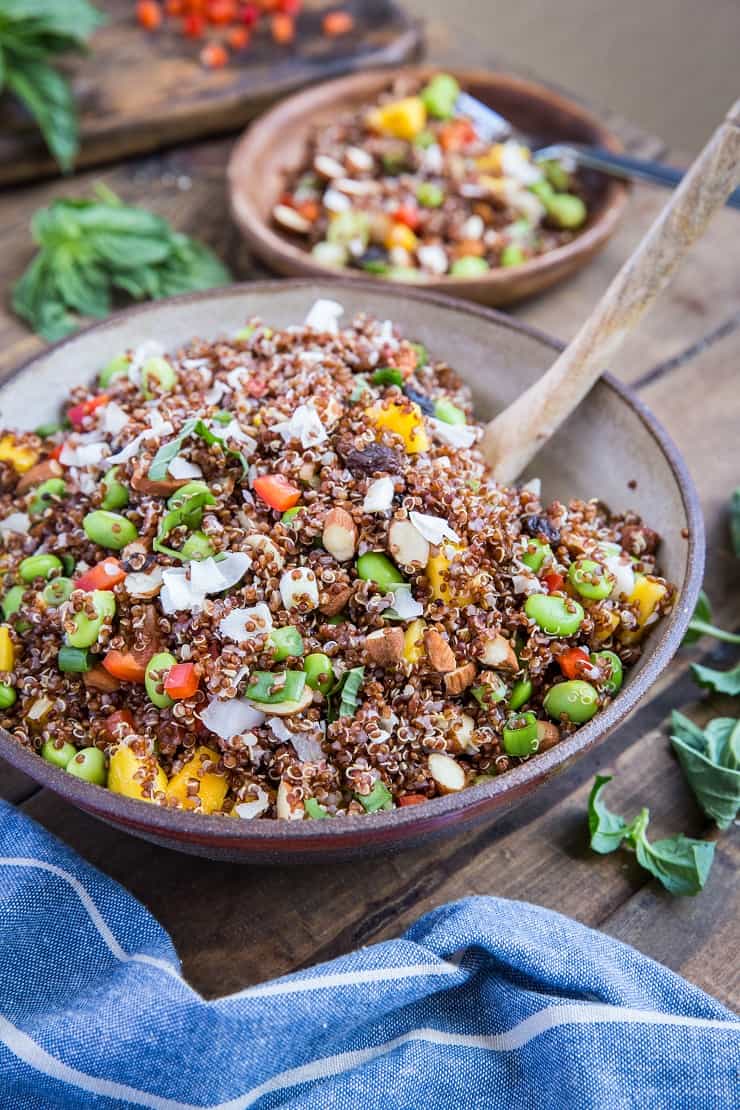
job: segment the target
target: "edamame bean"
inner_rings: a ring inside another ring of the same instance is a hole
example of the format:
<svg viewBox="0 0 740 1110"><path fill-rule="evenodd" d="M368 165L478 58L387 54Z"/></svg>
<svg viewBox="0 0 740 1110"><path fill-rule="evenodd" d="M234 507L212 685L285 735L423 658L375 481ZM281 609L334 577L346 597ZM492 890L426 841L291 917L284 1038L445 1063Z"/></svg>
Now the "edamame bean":
<svg viewBox="0 0 740 1110"><path fill-rule="evenodd" d="M153 704L159 708L167 708L173 704L173 700L164 690L164 679L171 668L177 661L173 655L163 651L152 656L147 665L145 675L145 686L148 695Z"/></svg>
<svg viewBox="0 0 740 1110"><path fill-rule="evenodd" d="M18 570L19 575L24 582L31 582L38 578L48 579L52 574L62 569L62 562L58 557L52 554L39 554L25 558L20 564Z"/></svg>
<svg viewBox="0 0 740 1110"><path fill-rule="evenodd" d="M435 208L439 207L443 204L445 197L444 191L438 186L431 182L423 182L418 187L416 191L416 199L421 206L429 208Z"/></svg>
<svg viewBox="0 0 740 1110"><path fill-rule="evenodd" d="M557 684L550 689L543 700L543 706L548 715L558 722L564 717L574 724L582 724L590 720L598 710L598 691L590 684L581 680L572 680Z"/></svg>
<svg viewBox="0 0 740 1110"><path fill-rule="evenodd" d="M392 561L381 552L367 552L357 559L356 568L359 577L364 580L373 581L383 590L389 590L394 586L405 585L407 584L401 573Z"/></svg>
<svg viewBox="0 0 740 1110"><path fill-rule="evenodd" d="M476 277L488 272L490 268L488 264L484 259L477 256L465 256L455 260L452 264L450 271L451 276L460 277Z"/></svg>
<svg viewBox="0 0 740 1110"><path fill-rule="evenodd" d="M181 549L181 553L185 559L193 561L200 561L214 555L215 549L207 535L201 531L194 531L186 540Z"/></svg>
<svg viewBox="0 0 740 1110"><path fill-rule="evenodd" d="M549 220L558 227L564 229L577 229L585 223L587 216L587 209L580 197L568 194L554 194L544 202Z"/></svg>
<svg viewBox="0 0 740 1110"><path fill-rule="evenodd" d="M127 487L116 477L118 469L115 465L102 479L101 484L103 492L102 509L106 511L112 511L126 507L129 502L129 493Z"/></svg>
<svg viewBox="0 0 740 1110"><path fill-rule="evenodd" d="M454 425L464 425L468 422L464 411L445 398L441 398L434 402L434 417L442 422Z"/></svg>
<svg viewBox="0 0 740 1110"><path fill-rule="evenodd" d="M547 180L558 193L566 193L570 186L570 174L560 162L556 160L548 160L541 164L541 168L544 172Z"/></svg>
<svg viewBox="0 0 740 1110"><path fill-rule="evenodd" d="M99 374L99 385L104 388L111 384L111 382L117 378L127 375L131 364L130 358L124 354L119 354L109 361Z"/></svg>
<svg viewBox="0 0 740 1110"><path fill-rule="evenodd" d="M41 515L50 505L52 498L61 497L66 493L66 484L64 480L60 478L50 478L41 483L35 490L35 494L29 506L29 512L31 516Z"/></svg>
<svg viewBox="0 0 740 1110"><path fill-rule="evenodd" d="M23 601L24 589L22 586L15 586L10 588L0 602L0 607L4 620L7 622L17 613L21 606Z"/></svg>
<svg viewBox="0 0 740 1110"><path fill-rule="evenodd" d="M268 638L274 649L274 657L276 661L282 661L289 657L302 657L304 650L304 642L296 626L288 626L281 628L273 629Z"/></svg>
<svg viewBox="0 0 740 1110"><path fill-rule="evenodd" d="M325 653L311 653L304 659L304 671L306 675L306 683L312 689L317 690L326 695L334 684L334 674L331 661Z"/></svg>
<svg viewBox="0 0 740 1110"><path fill-rule="evenodd" d="M302 510L303 506L297 505L285 511L281 517L281 523L286 524L290 524Z"/></svg>
<svg viewBox="0 0 740 1110"><path fill-rule="evenodd" d="M528 597L525 606L525 613L532 620L546 633L553 636L571 636L577 631L584 619L584 611L582 606L577 602L569 598L554 595L534 594Z"/></svg>
<svg viewBox="0 0 740 1110"><path fill-rule="evenodd" d="M115 595L110 591L104 591L94 590L90 596L97 617L91 618L84 612L76 612L73 617L74 631L66 634L66 642L68 646L80 649L91 647L97 641L105 617L114 617L116 610Z"/></svg>
<svg viewBox="0 0 740 1110"><path fill-rule="evenodd" d="M173 367L164 357L155 356L145 361L141 370L141 386L145 398L150 399L154 396L153 387L157 387L161 392L171 392L175 387L177 380L177 376Z"/></svg>
<svg viewBox="0 0 740 1110"><path fill-rule="evenodd" d="M456 102L460 93L460 87L456 79L448 74L441 73L434 76L430 82L422 89L419 95L429 115L437 119L448 119L453 116Z"/></svg>
<svg viewBox="0 0 740 1110"><path fill-rule="evenodd" d="M500 265L505 268L521 265L526 259L522 248L519 244L511 243L505 246L502 251L500 257Z"/></svg>
<svg viewBox="0 0 740 1110"><path fill-rule="evenodd" d="M620 690L623 683L623 665L618 655L612 651L606 650L592 654L590 658L592 663L597 666L603 677L600 681L607 693L613 696Z"/></svg>
<svg viewBox="0 0 740 1110"><path fill-rule="evenodd" d="M603 566L594 560L587 558L580 558L570 565L568 572L568 580L575 590L583 597L589 600L602 600L610 595L615 585L615 577Z"/></svg>
<svg viewBox="0 0 740 1110"><path fill-rule="evenodd" d="M508 754L521 757L527 756L537 751L539 744L539 740L536 715L530 711L522 714L509 717L503 729L503 746Z"/></svg>
<svg viewBox="0 0 740 1110"><path fill-rule="evenodd" d="M533 692L533 685L530 679L527 677L517 681L512 688L509 700L509 705L512 711L516 711L528 701L531 697Z"/></svg>
<svg viewBox="0 0 740 1110"><path fill-rule="evenodd" d="M61 745L56 741L49 739L43 745L40 753L43 759L55 766L65 769L70 761L77 753L77 749L71 744L65 741Z"/></svg>
<svg viewBox="0 0 740 1110"><path fill-rule="evenodd" d="M126 518L116 513L104 510L96 510L87 514L83 521L83 527L86 534L92 542L112 550L119 550L138 539L138 532L135 526Z"/></svg>
<svg viewBox="0 0 740 1110"><path fill-rule="evenodd" d="M548 543L535 537L528 539L526 550L522 556L522 562L531 569L534 573L538 573L546 559L552 559L552 551Z"/></svg>
<svg viewBox="0 0 740 1110"><path fill-rule="evenodd" d="M56 608L63 604L70 596L74 588L74 583L69 577L59 577L50 580L44 588L41 595L43 600L46 605L52 608Z"/></svg>
<svg viewBox="0 0 740 1110"><path fill-rule="evenodd" d="M11 707L17 701L17 695L14 687L6 683L0 683L0 709L6 709Z"/></svg>
<svg viewBox="0 0 740 1110"><path fill-rule="evenodd" d="M100 749L93 747L88 747L77 752L66 765L65 770L74 776L87 782L102 786L106 785L107 777L106 765L104 753Z"/></svg>

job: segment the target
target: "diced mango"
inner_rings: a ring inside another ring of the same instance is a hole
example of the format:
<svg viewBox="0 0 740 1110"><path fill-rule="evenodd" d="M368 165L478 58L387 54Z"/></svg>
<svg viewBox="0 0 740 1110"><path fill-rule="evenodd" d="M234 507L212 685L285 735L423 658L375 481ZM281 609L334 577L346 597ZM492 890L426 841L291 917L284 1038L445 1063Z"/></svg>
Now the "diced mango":
<svg viewBox="0 0 740 1110"><path fill-rule="evenodd" d="M379 428L386 428L402 437L407 453L412 454L429 450L429 441L421 410L416 403L397 403L393 402L389 404L378 404L367 411L368 418Z"/></svg>
<svg viewBox="0 0 740 1110"><path fill-rule="evenodd" d="M400 247L408 251L413 251L416 247L418 243L418 239L412 230L407 225L397 222L391 224L384 239L384 245L389 251L395 247Z"/></svg>
<svg viewBox="0 0 740 1110"><path fill-rule="evenodd" d="M426 622L419 618L412 621L406 630L404 635L403 658L408 662L412 664L417 664L424 657L423 634L426 627Z"/></svg>
<svg viewBox="0 0 740 1110"><path fill-rule="evenodd" d="M373 111L368 115L367 120L370 127L387 136L410 141L423 130L426 124L426 109L422 100L418 97L409 97L387 104Z"/></svg>
<svg viewBox="0 0 740 1110"><path fill-rule="evenodd" d="M599 641L605 641L613 634L620 622L618 613L612 611L608 613L608 621L602 626L600 623L593 637Z"/></svg>
<svg viewBox="0 0 740 1110"><path fill-rule="evenodd" d="M228 789L228 779L222 774L211 771L205 772L202 767L204 761L218 762L219 756L217 752L205 746L199 746L195 754L169 782L167 786L167 798L176 801L185 809L197 809L202 813L210 814L221 809ZM200 806L187 789L192 779L199 782L198 795Z"/></svg>
<svg viewBox="0 0 740 1110"><path fill-rule="evenodd" d="M621 636L622 641L626 643L633 643L640 640L648 620L668 593L667 586L660 582L655 581L638 572L635 576L635 583L632 593L628 596L627 601L630 605L637 606L637 615L638 625L636 630L624 632Z"/></svg>
<svg viewBox="0 0 740 1110"><path fill-rule="evenodd" d="M489 173L497 176L502 174L502 164L503 144L496 143L482 156L476 159L476 165L478 169L484 173Z"/></svg>
<svg viewBox="0 0 740 1110"><path fill-rule="evenodd" d="M462 549L454 544L445 544L437 554L430 556L426 569L426 573L432 592L433 599L448 602L453 601L460 606L470 604L472 599L466 591L452 598L447 577L450 566L454 561L455 555Z"/></svg>
<svg viewBox="0 0 740 1110"><path fill-rule="evenodd" d="M110 757L108 779L108 788L114 792L128 797L151 802L155 800L143 793L143 783L134 776L143 769L150 772L152 757L143 757L138 755L126 744L121 744ZM153 789L157 792L164 792L167 788L167 779L164 771L157 763Z"/></svg>
<svg viewBox="0 0 740 1110"><path fill-rule="evenodd" d="M39 455L37 451L30 447L19 445L11 433L0 438L0 462L9 462L19 475L26 472L38 461Z"/></svg>
<svg viewBox="0 0 740 1110"><path fill-rule="evenodd" d="M9 672L13 670L15 659L15 652L9 628L5 624L0 627L0 672Z"/></svg>

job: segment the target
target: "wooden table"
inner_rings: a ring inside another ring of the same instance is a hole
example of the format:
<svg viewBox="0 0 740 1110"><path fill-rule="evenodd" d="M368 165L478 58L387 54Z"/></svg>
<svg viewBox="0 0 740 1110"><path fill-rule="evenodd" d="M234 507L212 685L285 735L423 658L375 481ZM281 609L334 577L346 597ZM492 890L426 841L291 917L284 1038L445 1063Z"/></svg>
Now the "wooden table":
<svg viewBox="0 0 740 1110"><path fill-rule="evenodd" d="M137 895L172 934L190 984L211 998L398 934L420 915L438 904L472 894L493 894L543 904L629 942L732 1005L740 1002L740 957L737 835L723 834L707 889L696 899L672 899L623 852L599 858L588 849L585 802L596 771L615 771L609 802L628 815L648 804L652 814L651 835L715 835L697 808L668 747L666 724L671 708L689 709L699 720L733 708L701 697L687 670L692 658L730 663L732 653L707 641L679 654L643 705L610 739L487 831L398 856L339 866L264 870L204 861L153 847L95 822L0 763L0 792ZM612 369L652 407L680 446L698 484L706 514L709 550L706 584L719 620L731 628L740 624L739 565L730 552L724 508L727 497L740 480L736 459L740 396L740 326L737 249L740 215L724 210L667 295ZM127 201L145 204L215 246L241 279L258 273L225 214L225 162L231 141L219 139L124 163L94 175L0 194L0 285L6 293L33 253L27 227L33 210L57 196L81 193L101 178ZM604 254L574 280L516 310L517 316L567 340L663 203L665 194L637 187L624 224ZM8 311L0 308L0 375L42 346ZM663 154L661 144L620 120L611 120L632 152ZM441 52L449 59L461 52L445 44Z"/></svg>

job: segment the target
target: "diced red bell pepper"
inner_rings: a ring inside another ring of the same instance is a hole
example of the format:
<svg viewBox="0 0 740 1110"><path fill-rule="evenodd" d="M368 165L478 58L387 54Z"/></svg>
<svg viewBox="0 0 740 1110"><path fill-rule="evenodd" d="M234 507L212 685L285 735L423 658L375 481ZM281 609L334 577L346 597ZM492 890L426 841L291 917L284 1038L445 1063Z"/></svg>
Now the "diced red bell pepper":
<svg viewBox="0 0 740 1110"><path fill-rule="evenodd" d="M175 664L171 667L164 680L164 690L172 699L182 699L191 697L197 692L199 685L199 676L193 663L188 662Z"/></svg>
<svg viewBox="0 0 740 1110"><path fill-rule="evenodd" d="M439 133L439 143L444 151L458 151L477 139L477 134L473 125L467 119L456 119L444 125Z"/></svg>
<svg viewBox="0 0 740 1110"><path fill-rule="evenodd" d="M558 658L559 665L564 676L571 680L585 677L584 676L585 671L591 667L591 665L588 653L584 648L578 647L570 647L560 654Z"/></svg>
<svg viewBox="0 0 740 1110"><path fill-rule="evenodd" d="M67 410L67 417L77 431L83 428L85 418L90 415L98 409L108 403L110 397L104 393L77 404Z"/></svg>
<svg viewBox="0 0 740 1110"><path fill-rule="evenodd" d="M565 580L562 575L556 572L549 572L543 576L542 580L547 587L549 593L551 594L563 590Z"/></svg>
<svg viewBox="0 0 740 1110"><path fill-rule="evenodd" d="M130 710L126 709L113 711L105 720L104 725L104 729L111 740L119 739L124 735L134 730L134 725L133 716Z"/></svg>
<svg viewBox="0 0 740 1110"><path fill-rule="evenodd" d="M426 796L419 794L406 794L398 798L398 806L410 806L422 803L428 800Z"/></svg>
<svg viewBox="0 0 740 1110"><path fill-rule="evenodd" d="M145 683L146 664L141 657L130 652L124 652L117 650L110 650L102 660L102 664L108 672L123 681L135 683Z"/></svg>
<svg viewBox="0 0 740 1110"><path fill-rule="evenodd" d="M403 224L414 231L419 227L421 221L418 209L409 204L400 206L391 213L391 218L395 221Z"/></svg>
<svg viewBox="0 0 740 1110"><path fill-rule="evenodd" d="M251 27L259 21L261 14L259 7L253 3L249 3L242 9L241 16L242 21L247 27Z"/></svg>
<svg viewBox="0 0 740 1110"><path fill-rule="evenodd" d="M295 26L293 17L282 12L276 12L272 16L270 22L270 28L273 40L278 44L284 45L292 42L295 36Z"/></svg>
<svg viewBox="0 0 740 1110"><path fill-rule="evenodd" d="M61 453L65 444L61 443L56 445L49 454L49 458L59 461Z"/></svg>
<svg viewBox="0 0 740 1110"><path fill-rule="evenodd" d="M227 25L235 20L237 13L237 7L236 0L209 0L207 7L207 15L208 19L212 24L219 25Z"/></svg>
<svg viewBox="0 0 740 1110"><path fill-rule="evenodd" d="M254 489L258 496L270 507L278 511L283 512L295 506L300 499L301 493L300 489L292 484L287 478L279 474L258 476L254 481Z"/></svg>
<svg viewBox="0 0 740 1110"><path fill-rule="evenodd" d="M185 36L192 38L202 38L205 28L205 19L203 15L196 13L192 13L185 16L183 23L183 32Z"/></svg>
<svg viewBox="0 0 740 1110"><path fill-rule="evenodd" d="M125 579L126 573L117 559L113 557L109 557L97 564L78 578L74 584L76 589L80 589L90 592L96 590L110 590Z"/></svg>

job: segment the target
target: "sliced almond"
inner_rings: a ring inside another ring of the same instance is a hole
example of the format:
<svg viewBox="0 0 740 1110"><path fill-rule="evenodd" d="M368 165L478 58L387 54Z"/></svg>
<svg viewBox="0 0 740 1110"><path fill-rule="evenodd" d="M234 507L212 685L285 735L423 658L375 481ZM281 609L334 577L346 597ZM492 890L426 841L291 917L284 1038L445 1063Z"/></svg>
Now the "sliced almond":
<svg viewBox="0 0 740 1110"><path fill-rule="evenodd" d="M277 791L276 808L277 818L285 820L302 820L305 816L305 810L302 802L294 802L291 798L291 789L289 785L285 780L281 780Z"/></svg>
<svg viewBox="0 0 740 1110"><path fill-rule="evenodd" d="M161 567L155 566L150 572L133 572L127 575L124 581L124 587L130 596L136 598L152 599L160 593L163 582L163 573Z"/></svg>
<svg viewBox="0 0 740 1110"><path fill-rule="evenodd" d="M511 642L499 634L492 638L484 640L483 649L479 657L482 664L492 668L512 672L516 672L519 668L519 663Z"/></svg>
<svg viewBox="0 0 740 1110"><path fill-rule="evenodd" d="M374 164L374 160L371 154L363 149L358 147L348 147L345 152L345 161L349 169L355 172L370 172L373 168Z"/></svg>
<svg viewBox="0 0 740 1110"><path fill-rule="evenodd" d="M339 583L335 583L326 590L321 592L320 599L319 609L322 614L329 617L335 616L343 610L352 595L352 587Z"/></svg>
<svg viewBox="0 0 740 1110"><path fill-rule="evenodd" d="M409 520L394 520L390 526L388 534L389 551L399 565L409 568L418 567L426 567L429 559L430 545Z"/></svg>
<svg viewBox="0 0 740 1110"><path fill-rule="evenodd" d="M466 783L465 773L461 765L448 755L443 753L432 753L428 759L429 771L441 794L457 792L465 788Z"/></svg>
<svg viewBox="0 0 740 1110"><path fill-rule="evenodd" d="M560 739L560 731L556 725L550 722L544 721L537 721L537 732L539 741L538 752L547 751L558 743Z"/></svg>
<svg viewBox="0 0 740 1110"><path fill-rule="evenodd" d="M424 644L431 667L439 673L446 673L454 671L456 667L456 658L450 646L438 631L428 628L424 633Z"/></svg>
<svg viewBox="0 0 740 1110"><path fill-rule="evenodd" d="M387 627L371 633L365 639L365 651L369 659L378 666L386 667L395 665L401 659L404 646L404 634L401 628L395 627Z"/></svg>
<svg viewBox="0 0 740 1110"><path fill-rule="evenodd" d="M475 721L469 714L463 713L455 721L450 729L450 733L459 747L461 751L471 754L478 752L478 746L475 742L474 736L475 732Z"/></svg>
<svg viewBox="0 0 740 1110"><path fill-rule="evenodd" d="M343 165L335 159L325 155L321 154L316 156L313 163L313 167L316 172L323 177L329 179L341 178L345 175L345 170Z"/></svg>
<svg viewBox="0 0 740 1110"><path fill-rule="evenodd" d="M282 570L284 565L284 559L282 554L273 541L267 536L261 533L253 533L244 537L243 542L243 547L251 550L267 557L268 561L272 563L275 570Z"/></svg>
<svg viewBox="0 0 740 1110"><path fill-rule="evenodd" d="M135 472L131 480L131 485L134 490L147 496L162 497L167 497L188 483L191 479L174 479L152 480L140 472Z"/></svg>
<svg viewBox="0 0 740 1110"><path fill-rule="evenodd" d="M477 673L475 665L471 662L467 662L449 673L445 674L445 688L450 695L456 695L461 693L471 685L475 680Z"/></svg>
<svg viewBox="0 0 740 1110"><path fill-rule="evenodd" d="M299 234L307 234L311 229L311 222L299 212L287 205L279 204L273 208L273 218L281 227Z"/></svg>
<svg viewBox="0 0 740 1110"><path fill-rule="evenodd" d="M334 181L334 187L343 193L352 196L364 196L373 195L379 192L381 187L379 182L371 179L367 179L357 180L343 177Z"/></svg>
<svg viewBox="0 0 740 1110"><path fill-rule="evenodd" d="M22 475L17 484L16 489L16 494L23 494L35 486L48 479L61 476L63 472L63 468L59 462L55 459L48 459L33 466Z"/></svg>
<svg viewBox="0 0 740 1110"><path fill-rule="evenodd" d="M309 687L305 687L303 692L298 700L292 701L286 701L273 704L250 702L253 707L258 709L268 715L283 717L291 716L304 710L312 704L313 698L313 692Z"/></svg>
<svg viewBox="0 0 740 1110"><path fill-rule="evenodd" d="M339 562L347 561L353 558L356 550L357 540L357 529L352 517L346 510L340 507L334 507L328 514L324 522L322 541L324 548Z"/></svg>

